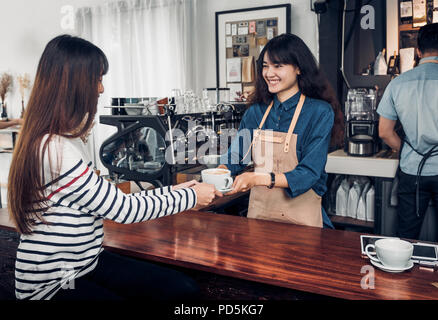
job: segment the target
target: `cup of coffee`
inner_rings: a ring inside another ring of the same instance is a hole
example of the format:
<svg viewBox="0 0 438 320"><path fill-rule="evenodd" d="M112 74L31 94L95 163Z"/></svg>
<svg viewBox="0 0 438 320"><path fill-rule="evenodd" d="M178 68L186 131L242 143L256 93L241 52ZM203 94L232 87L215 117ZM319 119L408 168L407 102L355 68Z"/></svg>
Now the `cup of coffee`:
<svg viewBox="0 0 438 320"><path fill-rule="evenodd" d="M225 190L230 189L233 183L233 177L232 179L230 170L222 169L218 168L214 168L212 169L206 169L201 171L201 173L202 181L209 184L213 184L217 190Z"/></svg>
<svg viewBox="0 0 438 320"><path fill-rule="evenodd" d="M376 262L381 263L385 267L392 269L401 269L407 267L412 256L414 246L409 242L400 239L394 238L386 238L384 239L380 239L375 242L375 244L368 244L365 249L367 256L372 260ZM369 249L374 248L377 258L369 253Z"/></svg>

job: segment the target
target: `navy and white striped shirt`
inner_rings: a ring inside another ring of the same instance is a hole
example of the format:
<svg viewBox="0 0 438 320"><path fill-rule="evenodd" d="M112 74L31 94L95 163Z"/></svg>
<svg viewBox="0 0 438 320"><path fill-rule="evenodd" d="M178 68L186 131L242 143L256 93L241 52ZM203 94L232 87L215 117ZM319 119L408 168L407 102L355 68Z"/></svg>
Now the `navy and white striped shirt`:
<svg viewBox="0 0 438 320"><path fill-rule="evenodd" d="M15 272L16 294L17 299L51 299L61 287L68 287L72 279L85 275L96 267L99 254L102 250L103 235L103 219L109 219L121 223L134 223L158 218L190 209L196 205L196 193L191 187L174 190L170 187L165 187L133 194L125 194L112 184L95 174L92 168L92 162L88 160L85 147L80 139L69 139L57 136L51 140L43 159L45 194L48 200L49 209L41 215L46 223L38 221L30 234L22 235L18 246ZM60 172L56 179L51 178L54 172Z"/></svg>

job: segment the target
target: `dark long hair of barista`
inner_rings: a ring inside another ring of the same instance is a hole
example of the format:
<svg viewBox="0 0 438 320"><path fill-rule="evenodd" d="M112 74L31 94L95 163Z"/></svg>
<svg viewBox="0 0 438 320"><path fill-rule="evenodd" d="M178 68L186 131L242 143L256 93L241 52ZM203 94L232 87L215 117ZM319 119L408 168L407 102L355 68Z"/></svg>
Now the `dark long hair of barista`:
<svg viewBox="0 0 438 320"><path fill-rule="evenodd" d="M281 34L268 42L263 49L257 61L257 67L256 88L254 93L250 98L250 103L261 103L268 104L273 100L273 95L269 92L268 87L262 75L264 57L266 52L272 62L280 64L289 64L299 68L300 72L298 76L298 85L300 90L305 96L326 101L331 105L334 111L335 117L331 138L331 147L340 147L343 145L344 133L344 118L340 106L333 89L324 75L318 66L316 60L304 41L297 36L292 34Z"/></svg>
<svg viewBox="0 0 438 320"><path fill-rule="evenodd" d="M23 126L16 145L9 174L8 195L8 209L20 233L29 233L36 217L41 218L41 212L46 209L46 200L43 193L45 180L42 168L42 158L51 138L55 135L71 138L83 137L91 128L97 110L99 78L108 72L108 62L103 52L93 44L83 39L66 35L62 35L55 38L48 43L39 62L33 87L24 116ZM47 134L48 138L41 149L41 144L43 137ZM62 159L56 160L58 169ZM59 172L55 171L52 181ZM55 168L50 168L53 173Z"/></svg>

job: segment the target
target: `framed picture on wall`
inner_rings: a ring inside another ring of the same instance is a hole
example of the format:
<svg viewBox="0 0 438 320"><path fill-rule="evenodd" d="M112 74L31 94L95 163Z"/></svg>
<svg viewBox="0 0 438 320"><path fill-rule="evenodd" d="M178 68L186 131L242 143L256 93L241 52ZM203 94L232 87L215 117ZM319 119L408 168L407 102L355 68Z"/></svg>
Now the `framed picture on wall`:
<svg viewBox="0 0 438 320"><path fill-rule="evenodd" d="M252 88L255 82L255 76L256 61L265 44L272 38L283 33L290 33L291 29L291 4L283 4L271 6L258 7L226 11L216 12L215 18L216 28L216 86L219 88ZM240 71L235 69L240 67Z"/></svg>

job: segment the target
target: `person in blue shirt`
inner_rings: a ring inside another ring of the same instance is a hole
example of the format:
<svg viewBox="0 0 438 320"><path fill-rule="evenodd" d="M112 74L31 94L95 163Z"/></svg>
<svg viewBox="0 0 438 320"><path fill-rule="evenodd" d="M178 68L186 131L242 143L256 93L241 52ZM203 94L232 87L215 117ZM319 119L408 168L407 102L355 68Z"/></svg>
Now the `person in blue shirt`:
<svg viewBox="0 0 438 320"><path fill-rule="evenodd" d="M256 89L250 99L251 105L244 115L237 134L226 154L221 157L219 168L229 169L233 175L239 175L235 178L232 188L228 195L251 190L248 212L248 217L320 227L324 226L334 228L321 205L321 198L327 190L325 168L328 150L331 141L341 146L343 137L343 119L338 103L328 82L319 69L315 59L308 47L300 38L292 34L282 34L270 40L263 49L257 62ZM254 163L254 172L242 172L252 159Z"/></svg>
<svg viewBox="0 0 438 320"><path fill-rule="evenodd" d="M418 239L430 199L434 199L436 207L438 204L438 52L438 22L424 26L419 29L417 54L420 59L418 66L400 75L389 83L379 104L377 111L380 116L379 123L379 135L387 145L400 154L398 197L398 236L403 238ZM406 137L402 140L395 130L396 121L399 119Z"/></svg>

